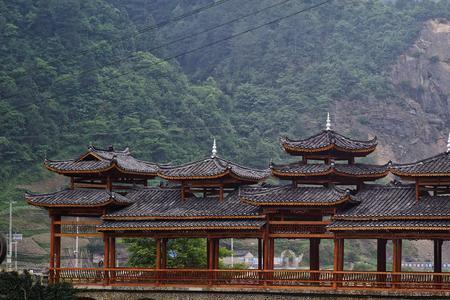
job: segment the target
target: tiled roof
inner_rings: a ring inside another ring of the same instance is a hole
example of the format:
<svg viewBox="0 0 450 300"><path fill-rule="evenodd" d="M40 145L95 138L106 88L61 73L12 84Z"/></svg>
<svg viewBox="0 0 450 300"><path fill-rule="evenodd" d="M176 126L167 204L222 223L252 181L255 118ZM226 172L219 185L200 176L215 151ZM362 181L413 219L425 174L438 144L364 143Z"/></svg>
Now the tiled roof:
<svg viewBox="0 0 450 300"><path fill-rule="evenodd" d="M450 219L450 196L421 196L418 202L416 199L414 186L380 186L368 187L357 194L360 204L351 208L340 211L332 218L336 220L368 220L391 219Z"/></svg>
<svg viewBox="0 0 450 300"><path fill-rule="evenodd" d="M369 177L380 178L386 176L389 171L389 164L381 165L359 164L360 163L352 164L306 164L302 162L285 165L271 165L272 171L275 176L287 177L302 176L322 176L332 174L343 176L358 177Z"/></svg>
<svg viewBox="0 0 450 300"><path fill-rule="evenodd" d="M109 204L122 205L128 205L132 203L132 200L115 192L110 192L106 190L95 190L83 189L77 190L67 189L62 191L46 194L26 194L25 198L28 203L36 206L49 207L71 207L75 206L80 207L93 207L104 206Z"/></svg>
<svg viewBox="0 0 450 300"><path fill-rule="evenodd" d="M159 176L166 179L172 180L195 179L212 179L224 177L230 174L243 180L257 182L267 178L270 174L270 170L261 170L253 169L241 166L230 161L228 161L218 157L211 157L199 161L193 162L178 166L161 169Z"/></svg>
<svg viewBox="0 0 450 300"><path fill-rule="evenodd" d="M450 153L446 152L434 156L414 163L406 164L393 164L392 168L391 170L393 174L400 176L450 176Z"/></svg>
<svg viewBox="0 0 450 300"><path fill-rule="evenodd" d="M353 221L341 220L336 220L326 227L331 231L346 230L450 230L450 220L418 220L368 220L370 221L362 220Z"/></svg>
<svg viewBox="0 0 450 300"><path fill-rule="evenodd" d="M377 138L367 141L363 141L351 139L331 130L325 130L317 134L308 138L299 140L292 140L286 137L281 138L281 143L284 149L289 152L319 152L334 149L346 152L372 152L375 148L377 144Z"/></svg>
<svg viewBox="0 0 450 300"><path fill-rule="evenodd" d="M255 205L288 205L311 206L326 206L335 205L349 201L358 201L346 191L345 191L334 188L318 187L294 187L290 184L285 186L263 188L257 188L253 189L251 188L241 189L240 193L241 201Z"/></svg>
<svg viewBox="0 0 450 300"><path fill-rule="evenodd" d="M135 202L129 206L105 216L105 219L145 219L168 218L202 218L225 217L251 217L258 216L259 209L257 207L241 202L237 191L229 194L221 201L216 197L197 198L195 197L186 198L182 200L180 188L144 188L130 192L127 196Z"/></svg>
<svg viewBox="0 0 450 300"><path fill-rule="evenodd" d="M156 174L160 168L157 164L137 159L132 156L127 148L122 151L117 151L112 149L106 150L90 147L86 153L75 159L62 161L57 161L45 160L44 164L48 169L62 174L79 173L89 173L106 171L115 168L119 169L121 172L142 175L156 176Z"/></svg>
<svg viewBox="0 0 450 300"><path fill-rule="evenodd" d="M151 221L105 221L97 227L100 231L109 230L200 230L204 229L215 230L220 230L227 229L225 230L252 229L259 229L265 224L265 220L249 219L241 220L237 219L235 220L173 220L163 221L159 220Z"/></svg>

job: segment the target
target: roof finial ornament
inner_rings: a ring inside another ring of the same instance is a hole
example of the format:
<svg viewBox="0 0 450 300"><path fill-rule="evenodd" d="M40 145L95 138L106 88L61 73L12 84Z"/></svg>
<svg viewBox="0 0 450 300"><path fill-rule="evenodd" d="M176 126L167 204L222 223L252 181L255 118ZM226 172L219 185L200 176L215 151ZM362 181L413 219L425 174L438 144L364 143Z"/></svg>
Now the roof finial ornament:
<svg viewBox="0 0 450 300"><path fill-rule="evenodd" d="M212 153L211 158L212 158L216 157L217 153L216 139L214 137L212 149Z"/></svg>
<svg viewBox="0 0 450 300"><path fill-rule="evenodd" d="M447 145L447 153L450 153L450 133L449 133Z"/></svg>
<svg viewBox="0 0 450 300"><path fill-rule="evenodd" d="M330 115L328 111L327 113L326 128L327 131L331 130L331 124Z"/></svg>

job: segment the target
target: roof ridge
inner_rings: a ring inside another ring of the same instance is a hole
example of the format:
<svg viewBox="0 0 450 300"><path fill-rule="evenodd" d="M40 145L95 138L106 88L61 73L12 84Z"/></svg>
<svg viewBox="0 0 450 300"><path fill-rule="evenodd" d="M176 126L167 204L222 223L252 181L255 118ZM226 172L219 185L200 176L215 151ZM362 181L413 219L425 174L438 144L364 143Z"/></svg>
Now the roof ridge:
<svg viewBox="0 0 450 300"><path fill-rule="evenodd" d="M409 163L394 163L393 161L392 166L395 167L399 166L402 167L413 166L418 164L420 163L432 161L435 159L437 159L446 155L449 155L449 152L442 152L433 156L422 159L415 162Z"/></svg>

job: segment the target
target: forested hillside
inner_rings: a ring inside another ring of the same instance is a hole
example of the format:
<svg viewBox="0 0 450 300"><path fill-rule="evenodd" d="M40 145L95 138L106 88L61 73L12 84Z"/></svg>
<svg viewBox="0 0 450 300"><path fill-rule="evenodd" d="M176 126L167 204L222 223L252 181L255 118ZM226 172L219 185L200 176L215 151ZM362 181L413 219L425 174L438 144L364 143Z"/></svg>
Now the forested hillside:
<svg viewBox="0 0 450 300"><path fill-rule="evenodd" d="M1 185L0 202L11 198L20 199L23 192L16 186L43 177L41 163L44 158L64 158L80 153L88 144L130 146L136 157L161 162L180 162L208 155L213 137L218 138L219 154L251 166L267 166L270 159L279 160L282 154L277 143L280 135L304 136L323 127L326 112L331 110L334 125L346 133L358 137L365 137L368 133L381 135L381 143L395 140L406 148L409 136L400 136L383 123L382 117L371 118L361 112L369 105L401 105L404 97L391 80L391 65L414 43L426 19L450 17L450 1L364 1L336 0L233 38L228 38L262 24L303 10L322 2L315 0L279 1L280 5L265 10L276 2L269 0L228 0L164 26L155 26L209 4L210 0L185 1L181 0L96 0L90 1L68 0L0 0L0 167ZM226 41L185 55L178 55L222 39ZM165 47L161 45L189 35L196 35ZM346 103L357 103L348 111L338 110Z"/></svg>

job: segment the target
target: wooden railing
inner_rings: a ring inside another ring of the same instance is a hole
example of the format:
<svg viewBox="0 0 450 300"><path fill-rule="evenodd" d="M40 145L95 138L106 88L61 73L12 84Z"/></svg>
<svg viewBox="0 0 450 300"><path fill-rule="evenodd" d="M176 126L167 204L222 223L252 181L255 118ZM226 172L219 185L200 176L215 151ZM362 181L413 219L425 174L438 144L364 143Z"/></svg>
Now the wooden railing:
<svg viewBox="0 0 450 300"><path fill-rule="evenodd" d="M217 270L195 269L163 269L111 268L56 268L50 270L50 277L53 282L58 281L87 285L174 285L197 286L213 285L220 286L247 286L251 287L266 286L317 287L335 289L359 288L366 289L380 288L425 290L429 289L450 290L450 273L400 272L402 273L384 272L329 271L289 270Z"/></svg>

